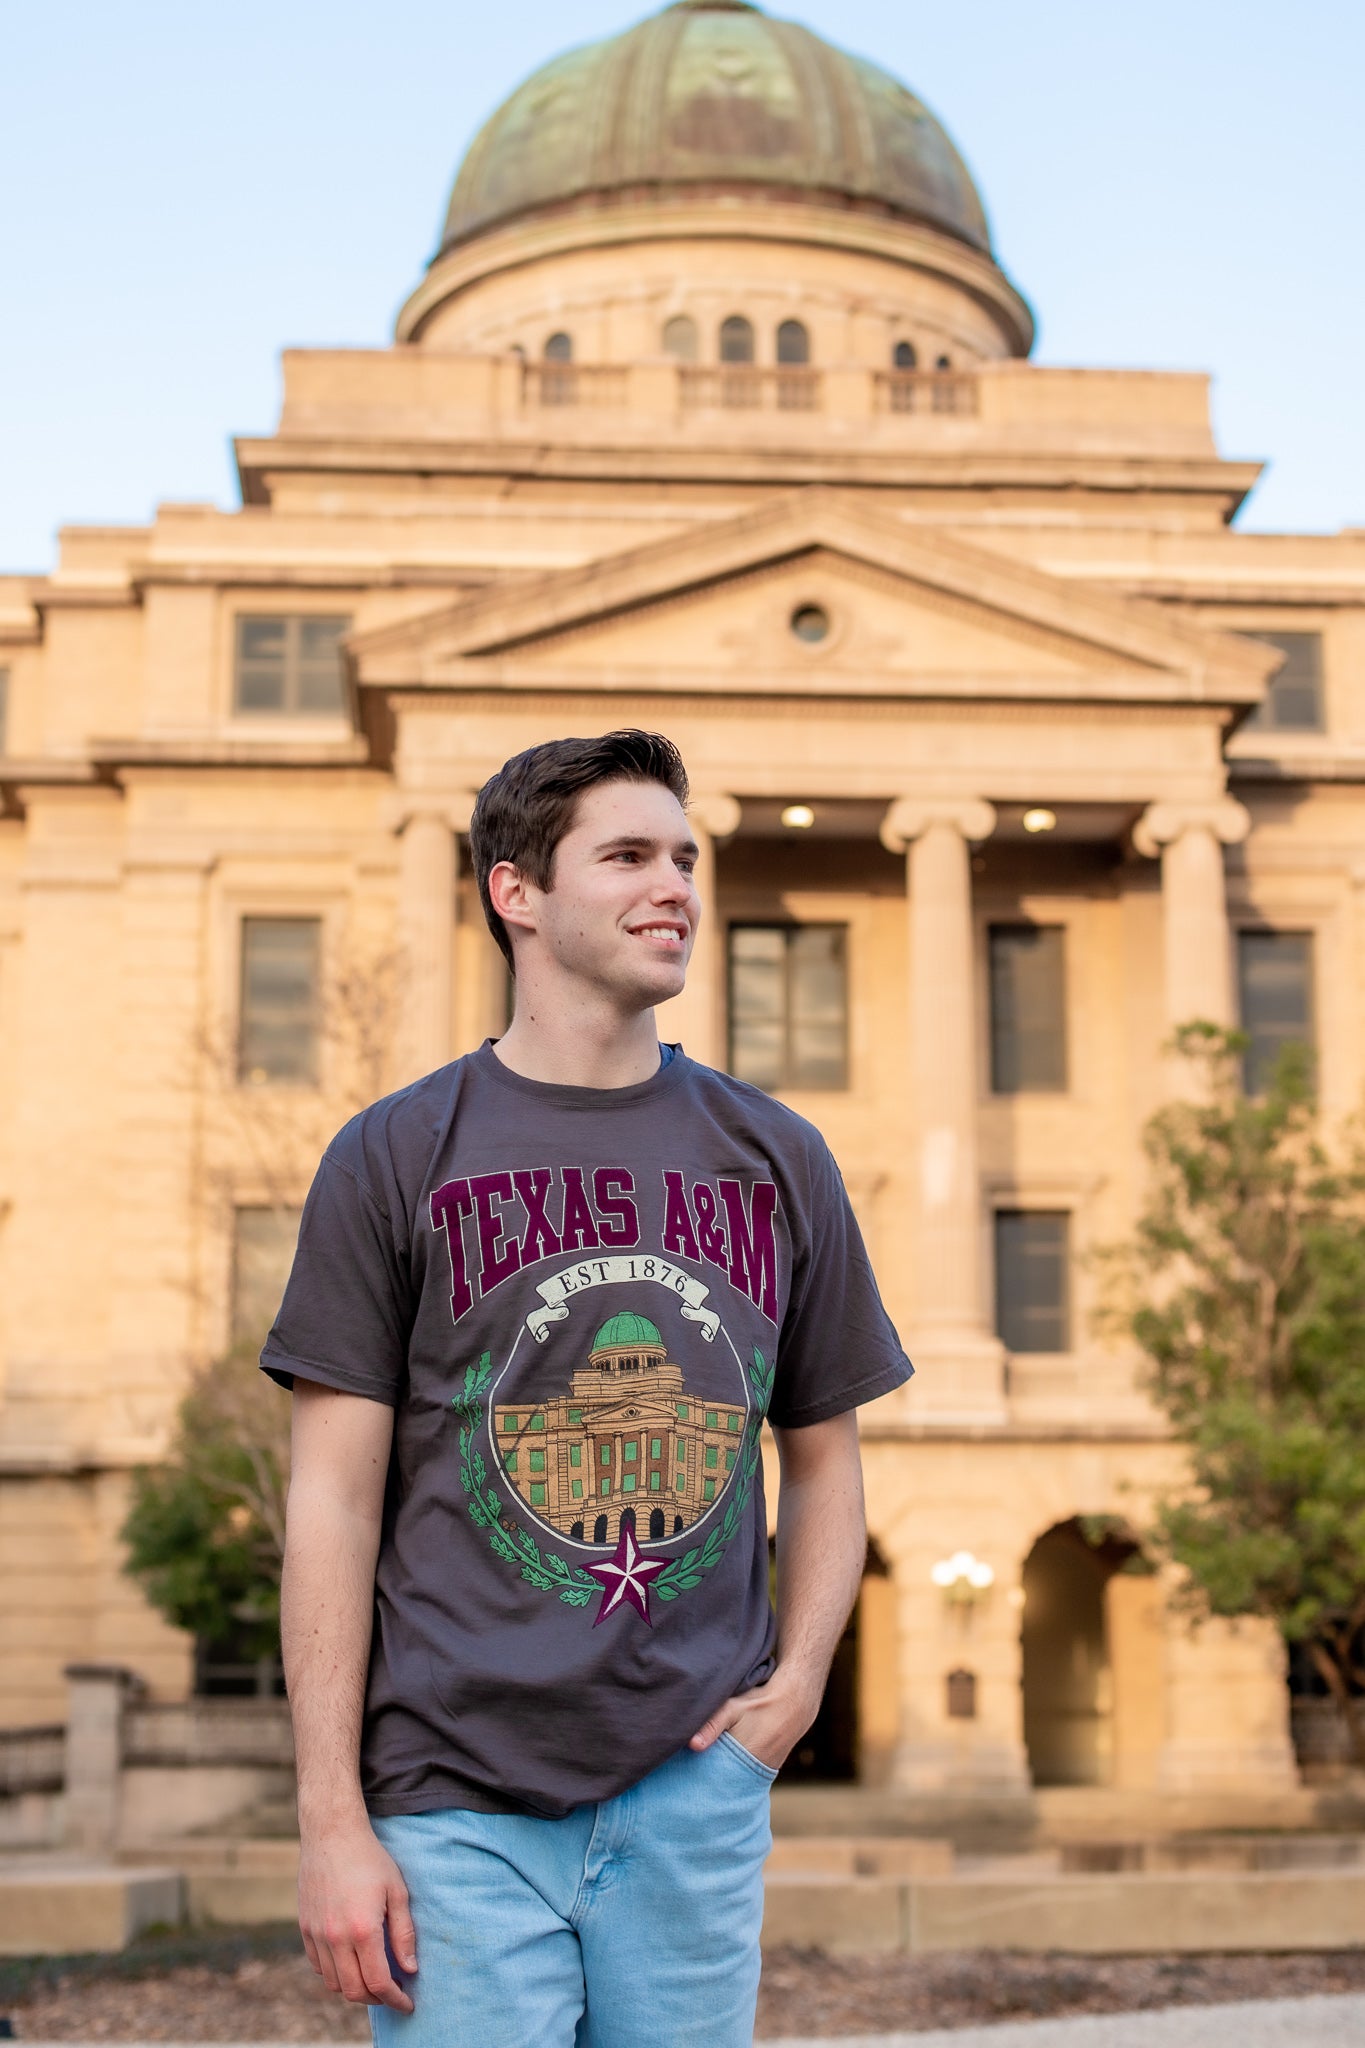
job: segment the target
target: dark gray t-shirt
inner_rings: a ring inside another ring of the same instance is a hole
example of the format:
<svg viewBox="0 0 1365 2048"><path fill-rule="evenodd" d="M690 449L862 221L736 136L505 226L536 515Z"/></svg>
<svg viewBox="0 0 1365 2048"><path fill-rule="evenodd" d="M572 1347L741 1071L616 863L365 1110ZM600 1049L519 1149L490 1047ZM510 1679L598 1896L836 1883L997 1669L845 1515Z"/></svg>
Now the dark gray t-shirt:
<svg viewBox="0 0 1365 2048"><path fill-rule="evenodd" d="M502 1066L490 1043L357 1116L328 1147L307 1201L292 1275L262 1358L266 1370L287 1387L297 1375L395 1407L361 1759L366 1804L378 1815L459 1807L553 1815L624 1791L684 1743L721 1701L771 1675L774 1637L760 1451L761 1423L813 1425L892 1389L912 1371L882 1306L836 1166L815 1128L755 1089L677 1055L645 1083L608 1091L535 1083Z"/></svg>

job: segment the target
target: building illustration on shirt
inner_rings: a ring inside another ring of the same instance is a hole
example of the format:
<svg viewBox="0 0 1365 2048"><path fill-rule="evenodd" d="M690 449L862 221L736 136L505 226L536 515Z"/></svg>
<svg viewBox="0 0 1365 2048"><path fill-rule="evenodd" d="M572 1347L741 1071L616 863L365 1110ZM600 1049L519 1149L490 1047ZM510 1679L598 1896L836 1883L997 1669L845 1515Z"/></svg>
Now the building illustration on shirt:
<svg viewBox="0 0 1365 2048"><path fill-rule="evenodd" d="M623 1513L631 1509L639 1541L657 1541L681 1534L715 1503L736 1465L746 1417L745 1408L691 1395L656 1324L640 1314L624 1311L613 1316L598 1329L585 1367L574 1372L569 1392L530 1404L499 1404L494 1407L493 1431L498 1458L517 1493L538 1518L569 1538L605 1544L617 1540Z"/></svg>

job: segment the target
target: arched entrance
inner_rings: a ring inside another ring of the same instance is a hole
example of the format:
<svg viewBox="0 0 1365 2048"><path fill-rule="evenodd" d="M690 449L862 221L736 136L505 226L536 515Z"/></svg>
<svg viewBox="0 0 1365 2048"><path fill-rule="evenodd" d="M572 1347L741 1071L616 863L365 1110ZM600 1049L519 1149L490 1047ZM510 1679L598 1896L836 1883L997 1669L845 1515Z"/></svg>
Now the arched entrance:
<svg viewBox="0 0 1365 2048"><path fill-rule="evenodd" d="M883 1783L889 1775L898 1719L896 1700L894 1603L891 1579L884 1559L874 1543L869 1543L860 1595L839 1641L817 1718L782 1767L779 1780L785 1784L854 1782Z"/></svg>
<svg viewBox="0 0 1365 2048"><path fill-rule="evenodd" d="M1023 1569L1022 1657L1024 1734L1032 1780L1038 1787L1150 1783L1162 1734L1162 1603L1159 1585L1132 1535L1113 1517L1085 1517L1055 1525L1035 1542Z"/></svg>

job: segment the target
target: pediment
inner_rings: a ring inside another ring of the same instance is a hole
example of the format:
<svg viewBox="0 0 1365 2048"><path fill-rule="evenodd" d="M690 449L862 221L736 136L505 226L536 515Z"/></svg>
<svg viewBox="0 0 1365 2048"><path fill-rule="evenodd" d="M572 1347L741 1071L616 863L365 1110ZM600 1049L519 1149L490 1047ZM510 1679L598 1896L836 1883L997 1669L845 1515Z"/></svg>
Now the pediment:
<svg viewBox="0 0 1365 2048"><path fill-rule="evenodd" d="M394 688L518 687L767 694L1258 702L1279 658L1269 647L1174 621L1154 604L1094 591L981 547L927 533L841 494L807 489L746 514L575 569L515 580L434 614L358 637L352 646L361 685ZM823 612L829 628L818 641L800 637L792 620L810 607Z"/></svg>

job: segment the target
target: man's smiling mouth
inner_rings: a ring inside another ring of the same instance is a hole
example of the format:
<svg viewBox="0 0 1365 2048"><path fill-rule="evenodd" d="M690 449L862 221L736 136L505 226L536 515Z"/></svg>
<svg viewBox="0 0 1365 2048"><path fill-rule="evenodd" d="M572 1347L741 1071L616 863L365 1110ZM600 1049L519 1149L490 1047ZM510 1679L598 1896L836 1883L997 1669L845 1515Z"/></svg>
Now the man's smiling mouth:
<svg viewBox="0 0 1365 2048"><path fill-rule="evenodd" d="M682 947L686 944L686 928L680 925L666 924L651 924L632 928L631 935L643 938L661 944Z"/></svg>

